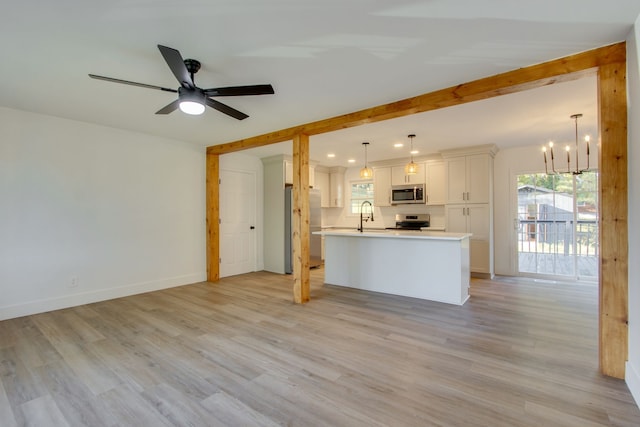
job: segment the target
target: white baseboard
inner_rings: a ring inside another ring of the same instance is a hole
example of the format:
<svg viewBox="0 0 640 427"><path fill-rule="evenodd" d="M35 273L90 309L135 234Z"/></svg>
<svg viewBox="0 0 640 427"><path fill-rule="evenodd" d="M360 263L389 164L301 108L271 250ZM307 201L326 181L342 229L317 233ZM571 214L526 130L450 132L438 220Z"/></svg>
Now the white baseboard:
<svg viewBox="0 0 640 427"><path fill-rule="evenodd" d="M640 371L631 363L627 360L625 368L625 380L628 387L637 405L640 409Z"/></svg>
<svg viewBox="0 0 640 427"><path fill-rule="evenodd" d="M198 282L206 281L206 273L195 273L187 275L168 278L99 290L79 293L52 298L31 301L19 304L1 307L0 305L0 320L5 320L40 313L86 304L118 298L137 294L160 290Z"/></svg>

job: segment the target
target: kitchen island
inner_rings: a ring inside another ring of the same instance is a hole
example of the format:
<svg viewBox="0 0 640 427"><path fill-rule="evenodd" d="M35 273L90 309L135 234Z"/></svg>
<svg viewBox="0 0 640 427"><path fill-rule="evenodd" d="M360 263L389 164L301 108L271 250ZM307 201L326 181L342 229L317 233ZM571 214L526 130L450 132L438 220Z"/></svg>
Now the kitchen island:
<svg viewBox="0 0 640 427"><path fill-rule="evenodd" d="M469 233L457 233L422 231L384 230L379 229L360 232L356 230L334 230L315 232L325 237L325 283L371 291L431 300L459 305L463 305L469 297L470 270L469 257Z"/></svg>

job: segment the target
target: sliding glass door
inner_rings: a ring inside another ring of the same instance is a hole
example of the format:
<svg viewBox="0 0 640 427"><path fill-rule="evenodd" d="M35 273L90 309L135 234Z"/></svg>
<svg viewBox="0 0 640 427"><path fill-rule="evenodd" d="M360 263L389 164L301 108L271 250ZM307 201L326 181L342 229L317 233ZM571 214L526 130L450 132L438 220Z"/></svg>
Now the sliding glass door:
<svg viewBox="0 0 640 427"><path fill-rule="evenodd" d="M563 278L573 280L598 280L598 229L597 172L591 171L577 175L567 174L556 175L538 174L526 174L517 176L517 193L518 207L516 224L517 232L517 257L519 274Z"/></svg>

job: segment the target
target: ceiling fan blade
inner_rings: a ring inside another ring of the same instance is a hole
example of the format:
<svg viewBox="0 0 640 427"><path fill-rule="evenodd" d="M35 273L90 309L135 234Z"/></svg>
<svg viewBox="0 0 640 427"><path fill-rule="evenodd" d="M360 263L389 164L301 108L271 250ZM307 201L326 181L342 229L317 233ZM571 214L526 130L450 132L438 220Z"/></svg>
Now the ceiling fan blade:
<svg viewBox="0 0 640 427"><path fill-rule="evenodd" d="M212 88L204 90L205 95L210 96L233 96L256 95L274 94L274 88L269 84L264 84L262 85L258 85L238 86L232 87Z"/></svg>
<svg viewBox="0 0 640 427"><path fill-rule="evenodd" d="M178 92L177 90L163 87L129 81L113 78L102 76L92 74L88 74L90 78L111 82L130 85L135 86L164 91L176 93Z"/></svg>
<svg viewBox="0 0 640 427"><path fill-rule="evenodd" d="M226 114L239 120L242 120L250 116L224 104L209 98L206 98L206 104L211 107L221 112Z"/></svg>
<svg viewBox="0 0 640 427"><path fill-rule="evenodd" d="M184 63L184 61L179 51L169 47L158 45L160 51L167 64L182 87L195 88L193 80Z"/></svg>
<svg viewBox="0 0 640 427"><path fill-rule="evenodd" d="M176 100L172 102L156 112L155 114L168 114L174 111L179 108L180 103L180 99L176 99Z"/></svg>

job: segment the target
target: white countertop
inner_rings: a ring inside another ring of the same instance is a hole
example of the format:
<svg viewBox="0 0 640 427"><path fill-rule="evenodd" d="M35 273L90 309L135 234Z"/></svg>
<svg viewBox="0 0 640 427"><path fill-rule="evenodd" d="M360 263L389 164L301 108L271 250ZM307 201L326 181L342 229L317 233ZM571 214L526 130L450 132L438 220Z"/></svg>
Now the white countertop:
<svg viewBox="0 0 640 427"><path fill-rule="evenodd" d="M396 238L411 239L440 240L461 240L472 237L472 233L454 233L438 231L418 231L404 230L382 229L366 229L362 232L352 229L335 229L314 232L312 233L327 236L356 237Z"/></svg>

